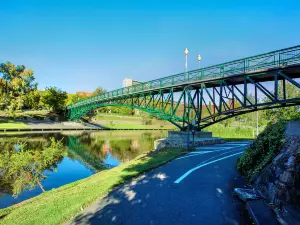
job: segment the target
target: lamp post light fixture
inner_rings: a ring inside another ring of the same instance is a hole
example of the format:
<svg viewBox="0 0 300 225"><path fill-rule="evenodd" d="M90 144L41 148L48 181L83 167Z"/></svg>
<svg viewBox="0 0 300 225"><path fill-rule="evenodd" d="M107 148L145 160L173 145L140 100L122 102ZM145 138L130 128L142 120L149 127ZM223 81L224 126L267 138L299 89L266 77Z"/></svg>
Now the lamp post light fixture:
<svg viewBox="0 0 300 225"><path fill-rule="evenodd" d="M185 57L185 72L187 72L187 65L188 61L187 63L188 59L188 54L189 52L187 48L186 47L184 51Z"/></svg>
<svg viewBox="0 0 300 225"><path fill-rule="evenodd" d="M198 69L200 69L200 61L202 60L202 56L200 54L197 56L198 64Z"/></svg>
<svg viewBox="0 0 300 225"><path fill-rule="evenodd" d="M198 64L198 74L199 72L198 76L200 77L201 74L200 69L200 61L202 60L202 56L200 54L197 56Z"/></svg>

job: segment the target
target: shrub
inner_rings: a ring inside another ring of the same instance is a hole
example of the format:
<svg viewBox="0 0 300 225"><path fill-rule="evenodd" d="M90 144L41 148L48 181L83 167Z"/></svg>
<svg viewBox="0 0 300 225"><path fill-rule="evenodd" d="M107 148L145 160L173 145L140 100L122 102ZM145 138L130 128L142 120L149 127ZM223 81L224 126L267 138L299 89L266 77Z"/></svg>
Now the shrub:
<svg viewBox="0 0 300 225"><path fill-rule="evenodd" d="M284 136L286 121L280 121L274 124L269 124L263 132L259 134L257 138L249 148L238 158L237 164L237 168L249 181L268 164L271 162L274 157L278 154L282 147L284 143Z"/></svg>

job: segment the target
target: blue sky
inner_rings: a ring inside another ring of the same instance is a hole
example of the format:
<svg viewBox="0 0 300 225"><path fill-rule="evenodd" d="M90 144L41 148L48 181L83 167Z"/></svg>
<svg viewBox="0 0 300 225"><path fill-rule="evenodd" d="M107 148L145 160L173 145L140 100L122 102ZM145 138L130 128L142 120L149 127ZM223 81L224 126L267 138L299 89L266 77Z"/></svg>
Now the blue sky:
<svg viewBox="0 0 300 225"><path fill-rule="evenodd" d="M23 64L27 67L33 69L40 89L50 86L56 86L70 93L78 91L92 91L99 86L112 90L121 87L123 79L127 77L144 81L182 72L184 68L184 48L188 47L190 51L189 58L189 69L195 69L197 65L196 57L199 53L203 56L202 66L207 66L240 58L300 44L300 1L294 0L279 1L271 0L233 1L195 0L175 1L164 0L139 1L103 0L93 1L89 0L81 1L54 0L34 1L29 0L17 1L0 0L0 25L1 29L0 42L0 62L9 61L16 64Z"/></svg>

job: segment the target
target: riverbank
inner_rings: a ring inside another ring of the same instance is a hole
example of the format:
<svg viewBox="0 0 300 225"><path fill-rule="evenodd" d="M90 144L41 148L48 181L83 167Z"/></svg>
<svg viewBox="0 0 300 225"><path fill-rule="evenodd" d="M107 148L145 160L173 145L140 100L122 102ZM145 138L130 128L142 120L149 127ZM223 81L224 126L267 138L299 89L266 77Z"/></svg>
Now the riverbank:
<svg viewBox="0 0 300 225"><path fill-rule="evenodd" d="M13 120L0 119L0 129L24 129L28 128L28 126L22 122L13 121Z"/></svg>
<svg viewBox="0 0 300 225"><path fill-rule="evenodd" d="M171 130L178 129L178 128L169 122L165 120L162 120L154 118L146 118L142 116L127 116L116 114L108 114L100 113L90 119L90 122L101 125L101 126L113 129L167 129Z"/></svg>
<svg viewBox="0 0 300 225"><path fill-rule="evenodd" d="M102 171L85 179L78 181L44 193L38 196L20 203L11 207L0 210L0 224L60 224L76 215L77 213L97 199L102 198L114 188L128 180L140 174L162 165L179 156L185 153L183 149L171 149L158 152L151 152L141 155L135 159L125 163L117 167L107 170Z"/></svg>
<svg viewBox="0 0 300 225"><path fill-rule="evenodd" d="M137 116L128 116L104 114L104 115L97 116L97 120L92 118L91 123L77 122L62 121L58 121L58 116L48 111L33 111L17 112L15 117L8 117L2 110L0 113L0 132L5 132L20 131L24 132L29 131L44 131L77 130L98 130L110 130L108 129L117 130L124 130L128 129L135 130L172 130L177 128L168 122L163 120L151 119L145 120L144 118Z"/></svg>
<svg viewBox="0 0 300 225"><path fill-rule="evenodd" d="M117 130L177 130L177 127L167 121L155 119L156 118L144 118L140 116L124 116L116 114L98 114L90 120L90 124L86 123L64 122L60 122L50 119L57 118L55 115L47 111L30 111L26 112L18 112L16 119L6 118L0 113L0 132L11 132L20 131L24 132L31 131L50 131L73 130L97 130L108 129ZM255 127L235 124L231 126L226 126L222 124L215 124L204 129L204 131L212 132L215 137L225 138L252 139L256 137L256 131ZM258 132L261 132L266 127L260 127Z"/></svg>

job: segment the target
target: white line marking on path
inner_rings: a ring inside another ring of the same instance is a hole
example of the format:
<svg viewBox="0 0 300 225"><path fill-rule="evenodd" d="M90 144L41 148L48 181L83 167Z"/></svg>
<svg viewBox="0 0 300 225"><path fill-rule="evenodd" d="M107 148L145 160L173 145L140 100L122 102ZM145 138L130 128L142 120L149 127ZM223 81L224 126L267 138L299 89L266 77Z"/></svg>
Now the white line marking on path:
<svg viewBox="0 0 300 225"><path fill-rule="evenodd" d="M196 148L196 150L213 150L222 148L223 149L229 149L234 147L227 147L221 146L215 147L217 146L213 147L204 147Z"/></svg>
<svg viewBox="0 0 300 225"><path fill-rule="evenodd" d="M217 152L230 150L234 149L234 151L238 151L239 150L244 148L239 148L242 147L246 147L244 146L231 146L233 147L221 148L221 149L210 147L212 151L206 151L200 150L197 148L198 150L191 152L184 156L180 157L174 160L176 160L183 159L196 156L208 153L212 153ZM220 155L222 155L228 153L233 152L233 151L229 151L227 152ZM206 161L202 162L203 163ZM218 156L220 156L219 154ZM213 158L215 158L214 156Z"/></svg>
<svg viewBox="0 0 300 225"><path fill-rule="evenodd" d="M232 144L224 145L226 144L222 145L218 145L221 147L225 147L238 146L245 146L249 144Z"/></svg>
<svg viewBox="0 0 300 225"><path fill-rule="evenodd" d="M231 147L233 148L223 149L224 148L220 149L216 149L209 152L213 152L228 151L234 149L238 150L242 148L243 147L239 148L241 147ZM202 150L199 151L195 150L197 151L192 152L196 154L202 152L207 152L205 151L200 151Z"/></svg>
<svg viewBox="0 0 300 225"><path fill-rule="evenodd" d="M244 152L245 151L242 151L240 152L226 156L212 161L205 163L201 164L198 166L193 168L188 171L174 182L174 183L178 184L179 183L186 177L194 171L201 168L214 163L220 161L234 156L240 154Z"/></svg>
<svg viewBox="0 0 300 225"><path fill-rule="evenodd" d="M212 152L213 151L203 151L195 153L193 152L190 153L186 156L185 156L175 159L176 160L182 159L195 156L198 155L200 155Z"/></svg>

